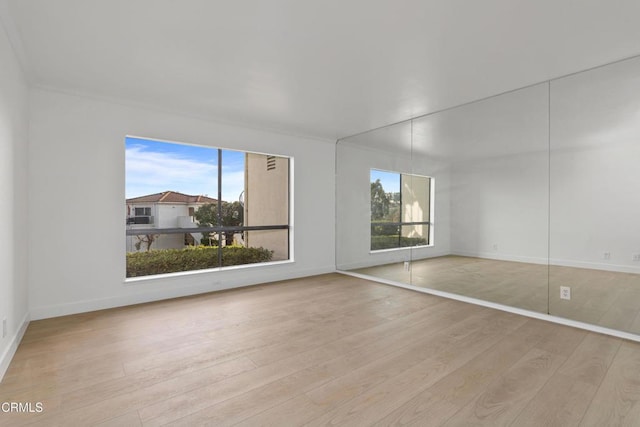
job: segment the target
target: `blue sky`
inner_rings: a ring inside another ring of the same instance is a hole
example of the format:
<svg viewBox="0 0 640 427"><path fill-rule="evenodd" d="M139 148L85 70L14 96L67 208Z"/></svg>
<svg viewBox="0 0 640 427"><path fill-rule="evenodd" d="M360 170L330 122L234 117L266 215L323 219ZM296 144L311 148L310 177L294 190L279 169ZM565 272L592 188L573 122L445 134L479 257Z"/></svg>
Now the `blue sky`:
<svg viewBox="0 0 640 427"><path fill-rule="evenodd" d="M370 177L370 181L374 182L379 178L386 193L395 193L400 192L400 173L381 171L382 170L371 169Z"/></svg>
<svg viewBox="0 0 640 427"><path fill-rule="evenodd" d="M216 148L163 142L146 139L127 137L125 141L126 165L126 198L131 198L171 190L193 195L207 195L217 199L217 160L218 152ZM238 151L222 150L222 199L226 201L236 201L244 188L244 153Z"/></svg>

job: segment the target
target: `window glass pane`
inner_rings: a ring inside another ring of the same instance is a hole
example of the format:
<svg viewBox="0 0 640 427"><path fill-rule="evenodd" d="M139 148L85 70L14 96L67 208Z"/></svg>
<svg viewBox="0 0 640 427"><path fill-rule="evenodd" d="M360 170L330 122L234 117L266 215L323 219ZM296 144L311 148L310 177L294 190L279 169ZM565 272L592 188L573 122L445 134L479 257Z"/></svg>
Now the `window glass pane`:
<svg viewBox="0 0 640 427"><path fill-rule="evenodd" d="M217 198L217 162L218 150L215 148L165 142L139 138L127 137L125 143L126 164L125 162L126 198L128 199L170 191L191 195L204 195Z"/></svg>
<svg viewBox="0 0 640 427"><path fill-rule="evenodd" d="M242 203L244 197L245 187L245 159L246 153L240 151L226 150L221 150L222 164L221 180L222 184L221 190L223 203L222 210L222 225L236 226L243 225L244 219L244 209Z"/></svg>
<svg viewBox="0 0 640 427"><path fill-rule="evenodd" d="M400 174L396 173L376 170L371 170L371 218L372 222L376 221L391 222L400 222Z"/></svg>
<svg viewBox="0 0 640 427"><path fill-rule="evenodd" d="M372 169L370 173L371 199L371 250L378 250L426 245L430 244L431 218L431 189L433 180L429 177L383 171Z"/></svg>
<svg viewBox="0 0 640 427"><path fill-rule="evenodd" d="M245 243L246 247L254 249L257 248L270 252L270 256L269 261L280 261L289 259L289 230L279 229L277 230L253 230L244 232ZM265 256L262 254L256 253L256 255Z"/></svg>
<svg viewBox="0 0 640 427"><path fill-rule="evenodd" d="M403 174L401 179L402 185L401 195L402 205L403 221L408 222L428 222L430 215L430 178L421 176Z"/></svg>
<svg viewBox="0 0 640 427"><path fill-rule="evenodd" d="M388 224L372 221L371 230L371 250L380 250L400 247L400 240L399 225L393 224Z"/></svg>
<svg viewBox="0 0 640 427"><path fill-rule="evenodd" d="M423 225L421 224L419 225L406 225L401 227L402 238L401 241L400 246L405 247L428 245L428 236L429 228L428 224Z"/></svg>
<svg viewBox="0 0 640 427"><path fill-rule="evenodd" d="M185 271L189 271L214 268L218 267L217 247L195 246L191 244L185 244L187 239L199 240L201 233L180 233L178 234L150 234L127 236L126 271L127 277L136 277Z"/></svg>
<svg viewBox="0 0 640 427"><path fill-rule="evenodd" d="M246 153L246 191L244 195L245 221L247 226L253 226L283 224L288 224L289 220L289 158L252 153ZM270 163L274 163L272 167L268 167Z"/></svg>

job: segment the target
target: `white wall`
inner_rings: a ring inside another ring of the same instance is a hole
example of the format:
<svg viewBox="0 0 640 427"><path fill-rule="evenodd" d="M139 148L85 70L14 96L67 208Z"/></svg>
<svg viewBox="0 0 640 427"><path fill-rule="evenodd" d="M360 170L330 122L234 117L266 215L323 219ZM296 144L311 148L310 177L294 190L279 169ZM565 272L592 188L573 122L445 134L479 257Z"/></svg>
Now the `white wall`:
<svg viewBox="0 0 640 427"><path fill-rule="evenodd" d="M547 264L548 255L548 201L549 179L548 128L548 86L541 84L444 112L434 126L434 140L441 145L440 152L449 147L449 154L452 160L451 181L451 238L452 254Z"/></svg>
<svg viewBox="0 0 640 427"><path fill-rule="evenodd" d="M183 216L188 216L189 212L188 206L185 204L171 204L159 203L156 204L155 223L154 225L158 228L165 228L178 227L178 217Z"/></svg>
<svg viewBox="0 0 640 427"><path fill-rule="evenodd" d="M550 260L552 264L640 273L640 260L633 260L633 254L640 255L640 57L551 82L551 127ZM611 254L606 260L604 252Z"/></svg>
<svg viewBox="0 0 640 427"><path fill-rule="evenodd" d="M455 163L452 169L452 253L459 255L546 264L548 259L548 153L540 152L473 160Z"/></svg>
<svg viewBox="0 0 640 427"><path fill-rule="evenodd" d="M32 318L42 318L183 295L333 271L335 267L335 244L332 231L335 226L334 194L335 148L333 141L321 141L204 121L172 114L38 89L31 90L30 198L31 209L29 214L31 253L30 261L36 266L29 278L29 295ZM289 156L294 157L294 221L293 225L295 262L284 264L190 274L125 282L125 224L122 218L122 209L125 199L124 166L124 139L127 134L144 137ZM80 203L91 208L92 216L78 215L75 208ZM78 237L90 241L89 250L77 250Z"/></svg>
<svg viewBox="0 0 640 427"><path fill-rule="evenodd" d="M27 245L28 227L27 214L27 159L28 125L28 103L27 86L20 67L3 29L0 24L0 93L0 321L7 319L7 334L3 338L0 322L0 380L2 377L15 351L28 322L27 261L28 254Z"/></svg>
<svg viewBox="0 0 640 427"><path fill-rule="evenodd" d="M179 217L184 217L188 216L188 206L185 204L161 204L159 203L155 205L155 213L154 226L158 228L165 228L178 227ZM156 249L179 249L184 247L184 234L160 234L153 243L151 248ZM130 236L133 242L137 241L136 236ZM146 250L144 243L140 250Z"/></svg>

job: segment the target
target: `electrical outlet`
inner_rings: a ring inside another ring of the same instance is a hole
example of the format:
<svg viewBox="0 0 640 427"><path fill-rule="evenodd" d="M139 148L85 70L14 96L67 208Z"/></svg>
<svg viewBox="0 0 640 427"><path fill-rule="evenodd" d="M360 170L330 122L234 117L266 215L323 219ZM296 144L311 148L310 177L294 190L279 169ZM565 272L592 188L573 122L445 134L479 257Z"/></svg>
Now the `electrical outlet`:
<svg viewBox="0 0 640 427"><path fill-rule="evenodd" d="M5 338L7 334L7 320L5 317L2 321L2 338Z"/></svg>
<svg viewBox="0 0 640 427"><path fill-rule="evenodd" d="M566 286L560 286L560 298L566 300L570 300L571 298L571 292L570 287Z"/></svg>
<svg viewBox="0 0 640 427"><path fill-rule="evenodd" d="M640 253L635 253L633 254L632 255L632 261L637 262L639 262L640 260Z"/></svg>
<svg viewBox="0 0 640 427"><path fill-rule="evenodd" d="M410 262L406 261L404 263L404 270L406 271L410 271L411 267Z"/></svg>
<svg viewBox="0 0 640 427"><path fill-rule="evenodd" d="M496 251L498 250L498 244L496 243L495 242L492 246L493 250Z"/></svg>
<svg viewBox="0 0 640 427"><path fill-rule="evenodd" d="M609 252L604 252L603 255L603 259L606 260L610 260L611 256L611 253Z"/></svg>

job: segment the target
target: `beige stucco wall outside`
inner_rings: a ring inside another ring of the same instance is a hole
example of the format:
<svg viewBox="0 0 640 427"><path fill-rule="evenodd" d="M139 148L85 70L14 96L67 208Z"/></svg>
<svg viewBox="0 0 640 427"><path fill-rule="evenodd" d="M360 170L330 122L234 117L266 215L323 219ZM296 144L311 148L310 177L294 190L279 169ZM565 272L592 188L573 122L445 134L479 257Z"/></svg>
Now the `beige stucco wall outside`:
<svg viewBox="0 0 640 427"><path fill-rule="evenodd" d="M246 226L269 225L284 225L289 224L289 159L285 157L270 156L252 153L246 153L245 162L245 194L244 198L245 206L244 221ZM245 242L247 247L262 247L273 250L273 261L289 259L289 239L287 230L266 230L264 231L249 231L245 233ZM268 168L268 157L275 158L275 168Z"/></svg>
<svg viewBox="0 0 640 427"><path fill-rule="evenodd" d="M403 222L426 222L430 221L430 178L422 176L402 174L401 198L402 202ZM428 227L423 225L416 225L402 227L402 237L428 238Z"/></svg>

